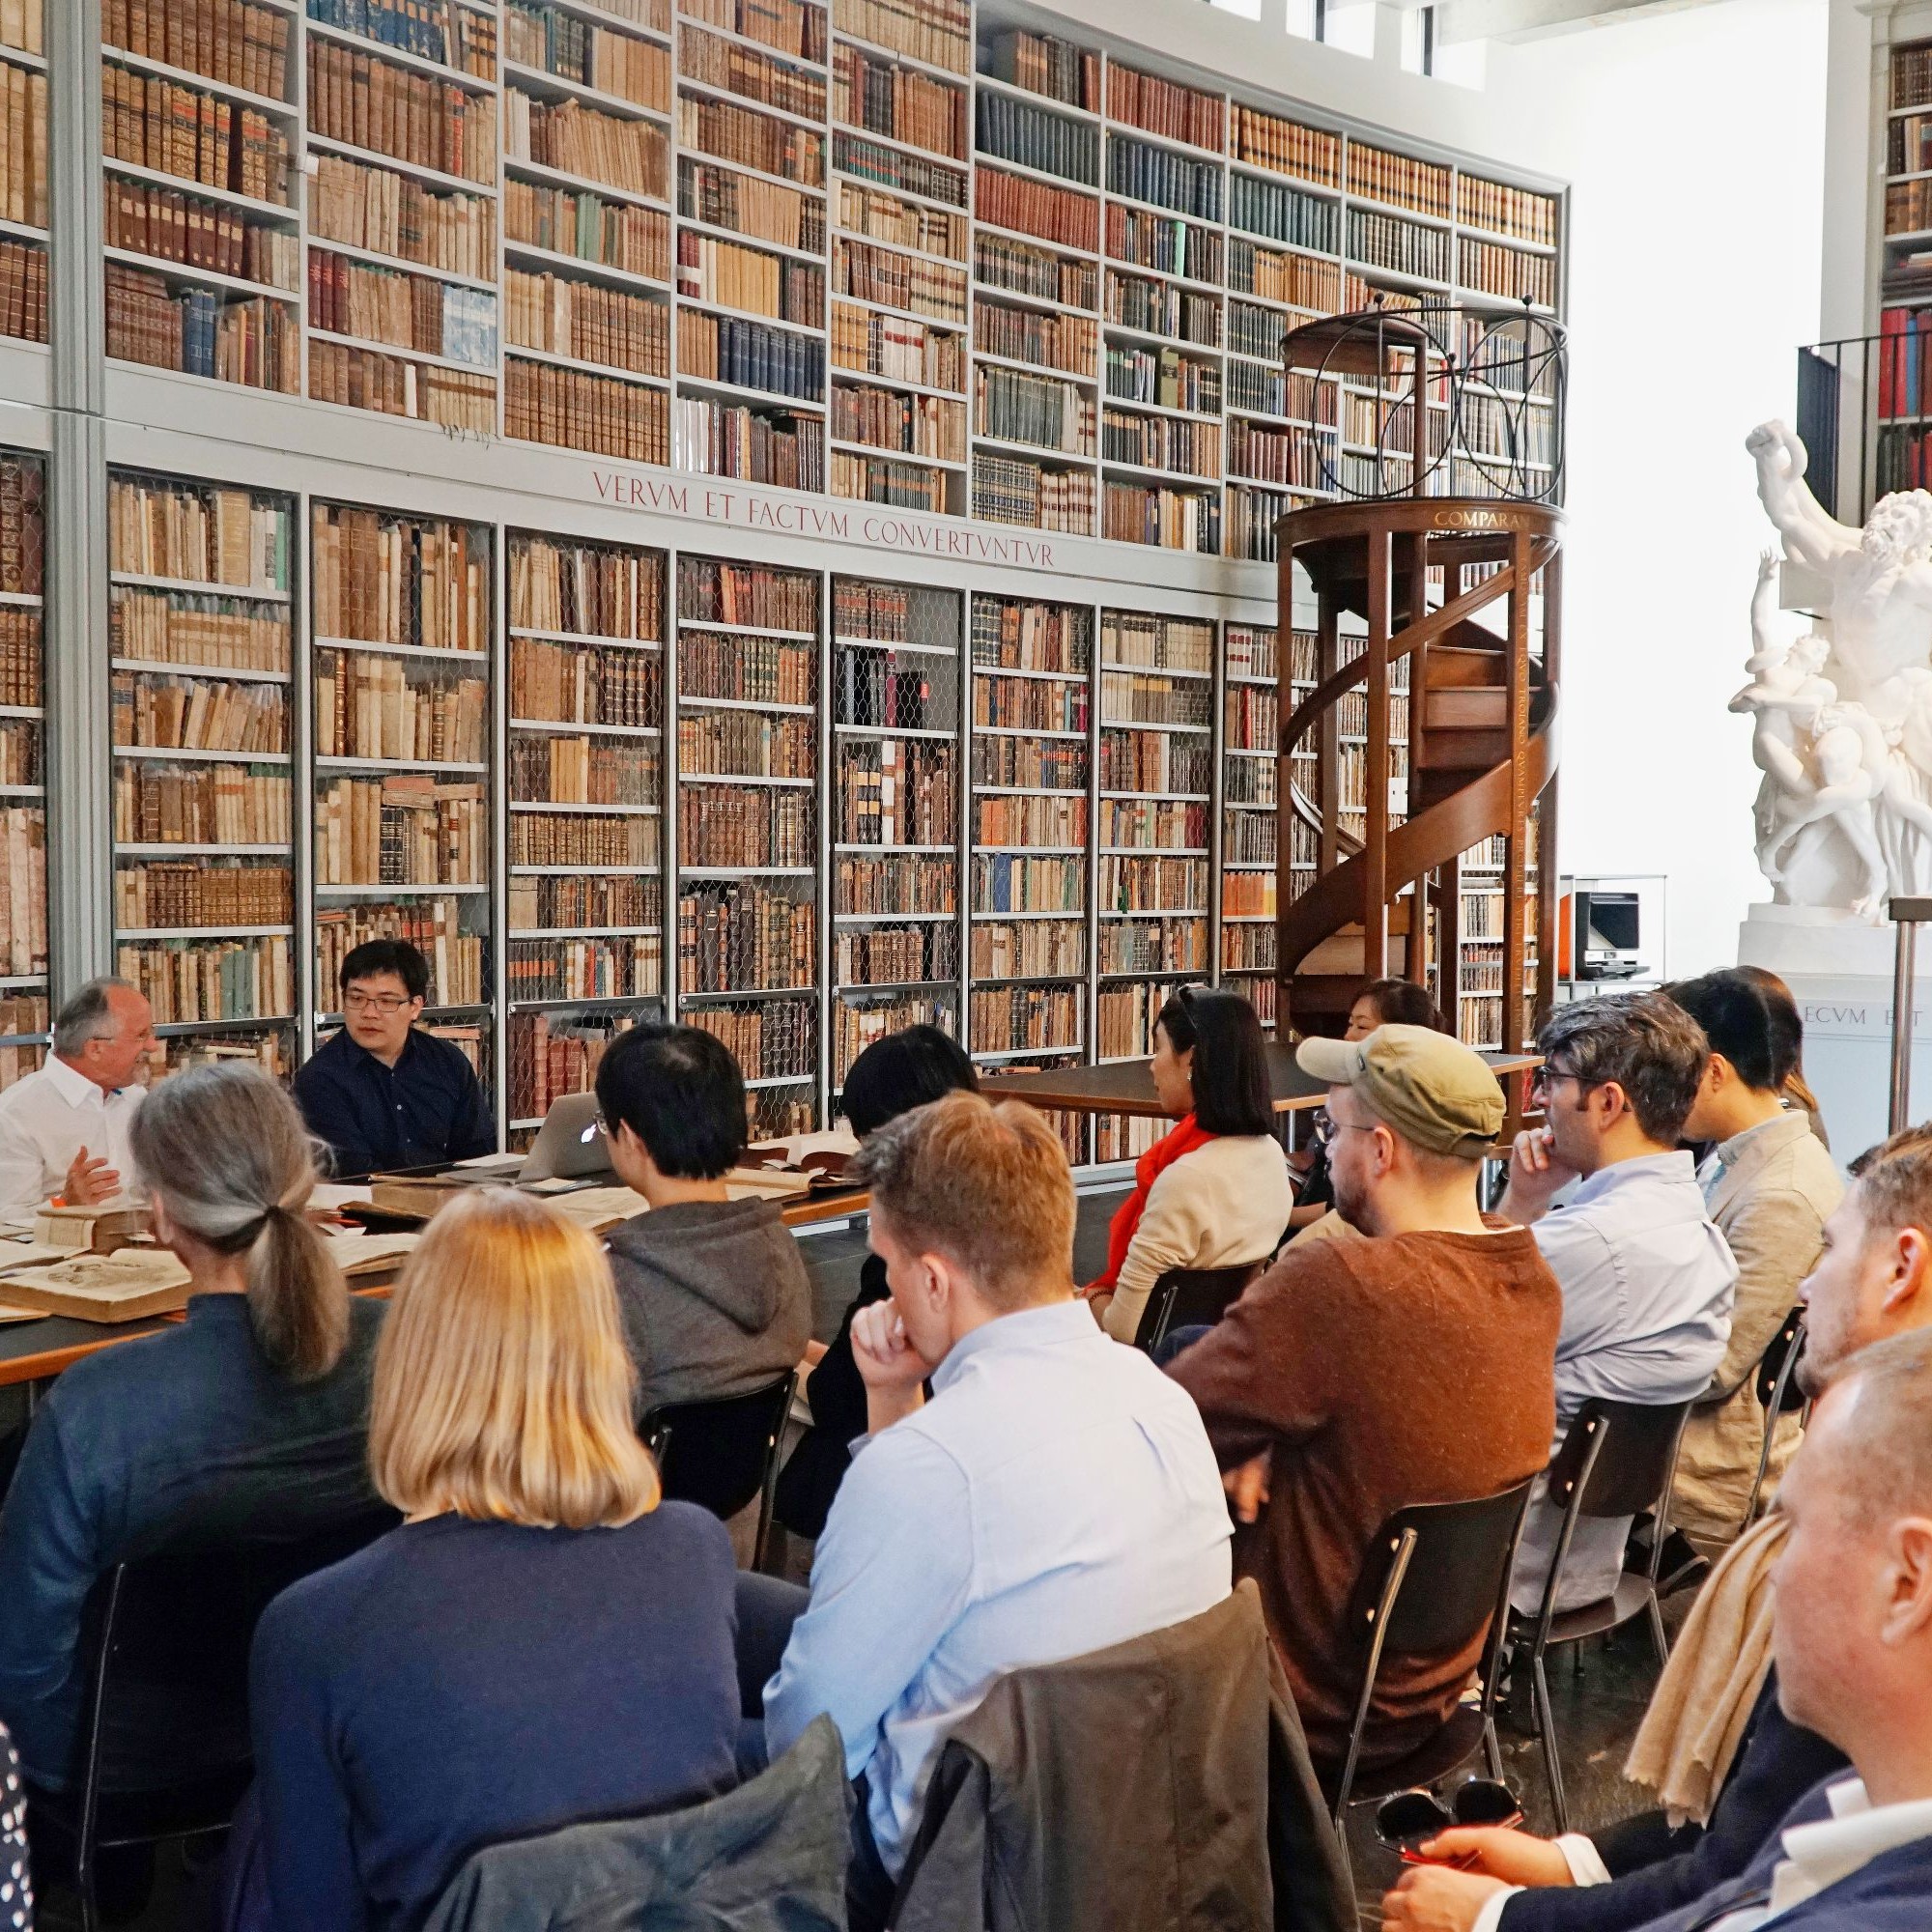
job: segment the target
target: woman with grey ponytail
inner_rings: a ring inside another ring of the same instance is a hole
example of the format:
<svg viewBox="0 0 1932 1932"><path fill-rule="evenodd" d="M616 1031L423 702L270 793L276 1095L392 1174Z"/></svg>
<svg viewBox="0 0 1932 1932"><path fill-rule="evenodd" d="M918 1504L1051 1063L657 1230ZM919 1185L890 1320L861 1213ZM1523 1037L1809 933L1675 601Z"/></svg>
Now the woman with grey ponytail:
<svg viewBox="0 0 1932 1932"><path fill-rule="evenodd" d="M78 1645L90 1590L126 1556L177 1542L372 1533L393 1520L373 1492L368 1463L369 1392L383 1306L348 1293L340 1271L304 1213L317 1179L312 1144L290 1096L254 1067L230 1064L178 1072L149 1092L130 1127L136 1161L151 1189L156 1232L192 1277L185 1321L89 1356L62 1373L37 1410L0 1515L0 1709L33 1784L75 1786L87 1674Z"/></svg>
<svg viewBox="0 0 1932 1932"><path fill-rule="evenodd" d="M318 1176L312 1144L295 1103L266 1075L242 1065L218 1064L179 1073L153 1090L131 1124L130 1141L141 1174L150 1178L156 1236L190 1269L194 1293L244 1292L257 1341L271 1366L295 1381L313 1381L336 1366L348 1339L349 1304L345 1282L304 1211Z"/></svg>

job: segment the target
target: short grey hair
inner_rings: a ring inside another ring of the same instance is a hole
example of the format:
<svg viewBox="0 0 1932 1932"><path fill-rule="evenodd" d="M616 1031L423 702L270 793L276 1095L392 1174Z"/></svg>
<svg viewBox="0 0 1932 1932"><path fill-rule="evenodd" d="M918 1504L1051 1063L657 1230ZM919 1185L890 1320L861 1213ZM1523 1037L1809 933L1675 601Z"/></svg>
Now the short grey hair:
<svg viewBox="0 0 1932 1932"><path fill-rule="evenodd" d="M111 1034L115 1025L109 995L115 989L138 991L127 979L107 976L88 980L61 1007L55 1018L51 1039L53 1051L64 1058L75 1057L89 1040Z"/></svg>

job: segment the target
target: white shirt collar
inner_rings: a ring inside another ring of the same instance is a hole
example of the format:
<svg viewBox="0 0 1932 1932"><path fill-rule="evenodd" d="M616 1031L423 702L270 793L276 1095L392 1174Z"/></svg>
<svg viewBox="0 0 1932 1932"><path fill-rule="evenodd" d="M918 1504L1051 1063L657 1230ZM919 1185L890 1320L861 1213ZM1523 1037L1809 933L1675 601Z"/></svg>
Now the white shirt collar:
<svg viewBox="0 0 1932 1932"><path fill-rule="evenodd" d="M1770 1904L1771 1918L1854 1874L1885 1853L1932 1835L1932 1798L1872 1807L1862 1780L1848 1777L1827 1788L1833 1817L1786 1829L1781 1837L1787 1857L1775 1868Z"/></svg>
<svg viewBox="0 0 1932 1932"><path fill-rule="evenodd" d="M44 1070L50 1083L63 1099L72 1106L97 1106L104 1109L109 1096L101 1088L56 1054L50 1052L44 1064Z"/></svg>

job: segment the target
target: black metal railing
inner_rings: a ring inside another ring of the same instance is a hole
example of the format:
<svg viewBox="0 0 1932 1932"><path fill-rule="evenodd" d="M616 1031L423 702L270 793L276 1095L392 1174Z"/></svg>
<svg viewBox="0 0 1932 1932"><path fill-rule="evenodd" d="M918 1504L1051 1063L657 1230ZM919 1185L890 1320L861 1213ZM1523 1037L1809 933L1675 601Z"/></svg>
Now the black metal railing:
<svg viewBox="0 0 1932 1932"><path fill-rule="evenodd" d="M1821 505L1843 524L1861 526L1877 498L1892 491L1932 487L1932 309L1888 309L1888 322L1898 319L1884 334L1813 344L1798 351L1797 433L1808 455L1807 482Z"/></svg>

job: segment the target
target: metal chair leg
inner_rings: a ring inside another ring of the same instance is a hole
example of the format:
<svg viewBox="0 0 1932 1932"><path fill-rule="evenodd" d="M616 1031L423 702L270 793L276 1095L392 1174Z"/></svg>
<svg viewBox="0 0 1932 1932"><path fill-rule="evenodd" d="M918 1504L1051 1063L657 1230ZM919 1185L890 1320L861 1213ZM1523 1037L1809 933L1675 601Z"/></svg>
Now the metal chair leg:
<svg viewBox="0 0 1932 1932"><path fill-rule="evenodd" d="M1670 1652L1668 1637L1662 1614L1660 1603L1653 1589L1648 1600L1647 1606L1653 1640L1661 1665L1668 1662Z"/></svg>
<svg viewBox="0 0 1932 1932"><path fill-rule="evenodd" d="M1491 1776L1498 1782L1505 1781L1497 1732L1492 1717L1486 1717L1484 1722L1484 1745L1485 1760Z"/></svg>
<svg viewBox="0 0 1932 1932"><path fill-rule="evenodd" d="M1557 1833L1566 1833L1569 1828L1566 1798L1558 1757L1557 1743L1544 1657L1540 1651L1533 1658L1532 1682L1533 1695L1537 1705L1543 1753Z"/></svg>

